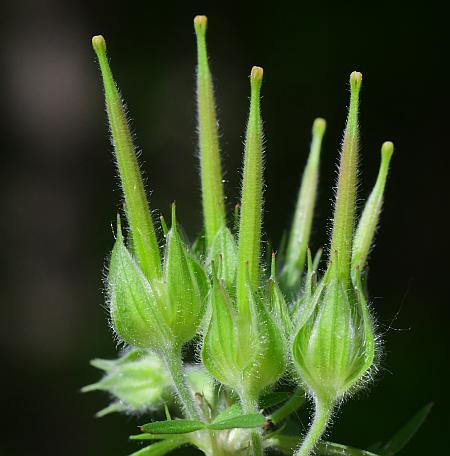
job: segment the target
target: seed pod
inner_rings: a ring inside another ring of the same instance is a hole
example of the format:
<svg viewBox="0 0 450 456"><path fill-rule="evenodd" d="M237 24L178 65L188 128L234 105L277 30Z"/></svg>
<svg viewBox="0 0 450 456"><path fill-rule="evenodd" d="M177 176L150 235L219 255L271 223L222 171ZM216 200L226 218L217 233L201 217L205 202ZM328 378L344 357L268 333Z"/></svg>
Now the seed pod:
<svg viewBox="0 0 450 456"><path fill-rule="evenodd" d="M109 272L109 284L110 308L112 324L119 338L131 346L157 350L166 350L170 347L177 349L194 337L204 313L208 285L206 275L202 268L188 252L176 228L175 209L173 209L173 225L167 236L167 244L163 278L159 280L155 279L150 283L124 244L123 237L119 222L116 242L111 256Z"/></svg>
<svg viewBox="0 0 450 456"><path fill-rule="evenodd" d="M222 383L232 388L239 393L241 397L249 397L253 400L257 400L259 393L267 386L275 382L281 375L285 368L286 358L286 351L284 343L283 331L266 308L261 296L255 296L252 291L248 282L247 289L250 320L244 319L226 290L224 284L217 279L214 279L210 297L211 315L202 346L202 360L205 366L211 374Z"/></svg>

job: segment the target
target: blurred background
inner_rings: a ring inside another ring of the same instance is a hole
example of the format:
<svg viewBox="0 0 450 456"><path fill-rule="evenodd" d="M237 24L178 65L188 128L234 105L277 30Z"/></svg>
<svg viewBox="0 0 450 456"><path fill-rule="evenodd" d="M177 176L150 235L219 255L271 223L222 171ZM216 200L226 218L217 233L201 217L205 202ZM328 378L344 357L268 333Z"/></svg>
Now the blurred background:
<svg viewBox="0 0 450 456"><path fill-rule="evenodd" d="M321 165L321 182L312 245L314 249L326 244L338 152L348 103L348 74L356 69L364 74L361 109L362 156L360 198L365 198L373 185L378 167L380 146L384 140L393 140L396 146L381 225L371 263L370 290L385 348L380 372L373 386L344 405L329 436L334 441L365 447L392 434L425 403L434 401L433 413L403 455L443 454L440 438L449 425L447 364L448 360L448 231L448 75L443 69L448 53L446 19L430 9L414 13L381 9L354 16L342 8L339 13L305 7L302 3L278 2L267 7L250 2L234 6L229 2L72 2L60 0L17 0L2 3L0 90L4 131L1 158L2 305L0 324L2 426L0 442L1 455L124 455L137 448L126 439L143 419L111 415L98 421L93 414L109 402L103 393L80 394L81 387L98 379L99 373L88 364L92 357L115 357L115 346L106 323L102 278L105 258L114 243L111 226L121 201L105 120L101 82L91 46L91 35L102 33L107 39L113 71L128 105L151 194L151 205L167 215L172 201L176 199L179 220L193 238L201 224L194 99L195 47L192 20L197 13L209 15L208 41L220 118L229 212L238 200L243 135L248 106L248 75L252 64L265 67L263 113L267 141L265 227L268 237L276 246L289 222L309 145L311 124L316 115L328 120Z"/></svg>

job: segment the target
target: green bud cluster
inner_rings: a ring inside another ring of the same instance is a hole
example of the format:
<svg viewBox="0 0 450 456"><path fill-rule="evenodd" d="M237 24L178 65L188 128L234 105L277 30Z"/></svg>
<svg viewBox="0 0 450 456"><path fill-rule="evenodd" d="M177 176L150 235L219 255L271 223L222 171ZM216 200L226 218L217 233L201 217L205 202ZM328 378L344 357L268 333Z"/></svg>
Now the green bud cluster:
<svg viewBox="0 0 450 456"><path fill-rule="evenodd" d="M311 148L298 193L295 212L286 245L265 263L262 238L264 171L264 156L261 108L262 67L253 66L250 75L250 103L243 159L241 198L233 229L227 221L214 93L206 45L207 18L199 15L194 20L198 54L197 79L198 140L204 226L204 235L192 245L181 235L173 204L171 229L161 220L165 247L160 249L123 105L109 66L103 36L93 37L93 46L99 60L112 139L125 202L125 213L129 229L126 240L118 217L116 239L109 263L108 290L111 324L120 341L139 349L117 363L97 365L108 372L103 381L85 388L109 390L118 400L109 411L120 408L140 410L162 402L170 383L188 420L162 426L172 432L177 429L196 434L191 439L172 441L173 448L186 441L193 442L207 454L235 454L226 445L230 435L230 422L218 424L213 421L220 413L213 407L217 403L211 377L197 370L192 381L182 362L182 346L196 337L203 366L241 405L234 404L233 419L236 427L250 428L262 418L258 414L262 396L284 375L290 375L313 398L316 408L314 421L296 454L309 456L325 430L336 404L361 384L374 366L377 348L375 330L365 290L366 264L378 224L393 146L389 141L383 144L379 175L358 222L356 212L359 142L358 112L362 75L354 71L350 77L350 104L342 145L331 238L326 269L321 277L317 273L322 254L320 249L313 259L309 248L319 177L320 154L327 121L318 117L313 123ZM253 455L263 455L262 431L238 429L239 451L247 451L248 445ZM300 390L274 417L279 417L303 403L304 395ZM210 392L194 397L197 380ZM140 375L148 375L147 381L139 385ZM146 355L135 359L136 352ZM123 393L135 388L131 395Z"/></svg>

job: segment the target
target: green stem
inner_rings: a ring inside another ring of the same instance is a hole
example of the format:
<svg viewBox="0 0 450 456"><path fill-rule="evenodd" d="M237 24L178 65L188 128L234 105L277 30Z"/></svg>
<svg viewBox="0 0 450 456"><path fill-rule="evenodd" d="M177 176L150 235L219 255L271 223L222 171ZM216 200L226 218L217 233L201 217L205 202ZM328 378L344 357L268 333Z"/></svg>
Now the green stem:
<svg viewBox="0 0 450 456"><path fill-rule="evenodd" d="M258 413L258 401L253 398L250 394L244 393L240 395L241 399L242 411L245 414ZM252 452L253 456L263 456L264 452L263 448L261 432L256 430L251 432L251 442Z"/></svg>
<svg viewBox="0 0 450 456"><path fill-rule="evenodd" d="M294 412L304 404L306 399L304 391L302 389L298 388L287 402L273 413L270 417L271 422L276 425L278 424L287 417Z"/></svg>
<svg viewBox="0 0 450 456"><path fill-rule="evenodd" d="M191 391L187 385L184 373L181 353L181 349L176 349L172 350L167 350L160 354L171 376L174 388L177 396L188 418L198 420L202 420L201 415L192 395Z"/></svg>
<svg viewBox="0 0 450 456"><path fill-rule="evenodd" d="M207 20L206 16L195 16L194 24L197 40L198 61L197 72L197 108L201 175L202 197L205 232L207 247L211 246L213 239L219 230L226 222L223 186L216 113L212 80L208 62L206 39Z"/></svg>
<svg viewBox="0 0 450 456"><path fill-rule="evenodd" d="M331 416L333 408L333 403L329 401L316 397L315 400L315 413L313 421L309 430L295 456L309 456L325 431Z"/></svg>

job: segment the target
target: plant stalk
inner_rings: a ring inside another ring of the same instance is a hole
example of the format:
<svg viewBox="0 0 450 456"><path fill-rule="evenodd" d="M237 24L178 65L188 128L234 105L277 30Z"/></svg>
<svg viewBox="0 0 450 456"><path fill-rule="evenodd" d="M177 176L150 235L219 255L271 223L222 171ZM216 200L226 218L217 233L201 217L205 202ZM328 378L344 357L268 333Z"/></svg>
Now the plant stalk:
<svg viewBox="0 0 450 456"><path fill-rule="evenodd" d="M258 402L251 395L246 393L242 393L240 397L241 399L242 410L243 414L258 413ZM263 448L261 432L254 429L251 433L251 444L252 452L253 456L263 456L264 452Z"/></svg>
<svg viewBox="0 0 450 456"><path fill-rule="evenodd" d="M161 358L164 362L171 377L176 394L186 414L189 419L202 420L201 415L190 390L188 386L184 375L181 351L180 349L176 349L160 353Z"/></svg>
<svg viewBox="0 0 450 456"><path fill-rule="evenodd" d="M315 397L315 415L312 424L300 447L295 454L295 456L309 456L315 447L325 431L331 416L333 408L333 403L327 400L324 400L318 397Z"/></svg>

